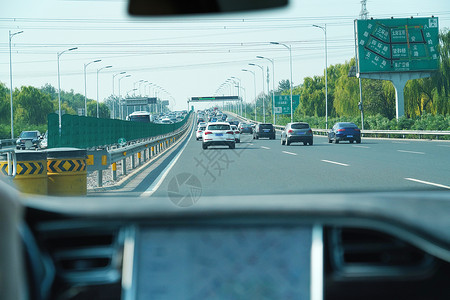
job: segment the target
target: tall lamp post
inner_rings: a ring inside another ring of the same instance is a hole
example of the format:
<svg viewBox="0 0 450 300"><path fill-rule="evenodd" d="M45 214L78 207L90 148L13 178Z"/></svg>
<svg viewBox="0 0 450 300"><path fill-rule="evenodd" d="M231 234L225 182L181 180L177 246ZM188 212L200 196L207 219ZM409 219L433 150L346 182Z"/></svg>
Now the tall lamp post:
<svg viewBox="0 0 450 300"><path fill-rule="evenodd" d="M118 81L118 85L119 101L119 115L120 113L119 119L123 120L123 105L121 105L120 100L121 100L121 96L120 81L125 78L131 77L131 75L126 75L124 76L119 78Z"/></svg>
<svg viewBox="0 0 450 300"><path fill-rule="evenodd" d="M113 103L113 119L117 118L116 117L115 108L115 98L114 100L115 93L114 95L115 91L114 86L115 80L114 80L116 76L121 75L127 73L124 71L116 74L113 74L112 79L113 79L112 82L112 87Z"/></svg>
<svg viewBox="0 0 450 300"><path fill-rule="evenodd" d="M13 92L12 73L12 62L11 45L11 41L13 36L23 33L23 31L16 32L12 34L11 35L11 31L9 31L9 46L10 66L10 102L11 122L11 139L15 138L14 137L13 118Z"/></svg>
<svg viewBox="0 0 450 300"><path fill-rule="evenodd" d="M260 56L255 56L260 59L265 59L271 62L272 66L272 79L273 83L272 98L272 108L273 120L273 124L275 124L275 111L274 113L275 97L274 93L275 87L275 78L274 59L271 59L266 57Z"/></svg>
<svg viewBox="0 0 450 300"><path fill-rule="evenodd" d="M325 94L326 98L325 102L326 110L326 129L328 129L328 104L327 81L327 38L326 23L324 26L314 25L311 26L316 27L321 29L324 31L325 41Z"/></svg>
<svg viewBox="0 0 450 300"><path fill-rule="evenodd" d="M264 92L265 87L264 78L264 67L260 65L252 63L250 63L247 65L254 66L255 66L261 69L262 73L263 90L263 97L262 101L263 107L263 123L265 123L265 109Z"/></svg>
<svg viewBox="0 0 450 300"><path fill-rule="evenodd" d="M255 120L256 122L256 116L257 118L256 113L256 77L255 72L250 70L244 69L243 69L240 71L249 72L253 74L254 82L254 89L255 105L255 111L254 109Z"/></svg>
<svg viewBox="0 0 450 300"><path fill-rule="evenodd" d="M104 69L113 67L110 65L108 66L106 66L99 69L97 69L97 118L99 118L99 72Z"/></svg>
<svg viewBox="0 0 450 300"><path fill-rule="evenodd" d="M238 81L238 85L236 86L238 89L238 99L240 96L241 80L242 79L233 76L229 77L234 80L237 80ZM240 103L240 107L239 112L240 110L240 115L242 115L242 102L237 102Z"/></svg>
<svg viewBox="0 0 450 300"><path fill-rule="evenodd" d="M90 62L86 64L84 64L84 85L85 103L85 109L84 116L87 116L87 79L86 70L87 66L93 63L101 62L101 59L99 59Z"/></svg>
<svg viewBox="0 0 450 300"><path fill-rule="evenodd" d="M290 62L290 93L291 111L291 124L293 121L293 101L292 92L293 88L292 75L293 71L292 70L292 52L291 47L292 46L277 42L270 42L270 44L279 45L281 45L285 47L289 50Z"/></svg>
<svg viewBox="0 0 450 300"><path fill-rule="evenodd" d="M58 94L59 112L59 131L61 128L61 106L60 89L60 69L59 65L60 57L63 53L70 51L72 51L78 49L77 47L74 47L57 53L57 63L58 87Z"/></svg>

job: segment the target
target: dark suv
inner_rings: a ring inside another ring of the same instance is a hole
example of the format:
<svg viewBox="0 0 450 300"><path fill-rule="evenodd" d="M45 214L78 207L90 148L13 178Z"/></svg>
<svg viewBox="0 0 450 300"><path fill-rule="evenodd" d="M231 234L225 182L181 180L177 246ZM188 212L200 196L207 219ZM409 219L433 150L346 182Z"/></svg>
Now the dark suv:
<svg viewBox="0 0 450 300"><path fill-rule="evenodd" d="M272 124L268 123L263 123L261 124L257 124L254 131L253 132L253 139L265 138L274 139L275 139L275 130Z"/></svg>
<svg viewBox="0 0 450 300"><path fill-rule="evenodd" d="M39 132L40 131L23 131L18 138L16 142L16 149L20 149L24 150L27 148L26 141L30 141L31 142L29 146L29 147L33 147L37 149L40 147L40 141L42 138Z"/></svg>

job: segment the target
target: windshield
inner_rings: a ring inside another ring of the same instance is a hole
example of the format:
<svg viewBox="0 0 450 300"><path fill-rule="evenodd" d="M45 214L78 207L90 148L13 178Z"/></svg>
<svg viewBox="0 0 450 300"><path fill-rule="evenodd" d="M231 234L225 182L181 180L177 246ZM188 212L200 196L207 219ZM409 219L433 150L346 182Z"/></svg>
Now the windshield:
<svg viewBox="0 0 450 300"><path fill-rule="evenodd" d="M0 139L9 141L2 151L44 151L40 144L16 141L22 131L48 132L47 149L75 148L84 150L87 195L162 197L171 200L176 193L201 195L196 200L213 196L262 195L349 192L373 192L436 189L448 189L450 185L450 64L450 12L447 1L439 0L398 2L385 0L367 1L367 14L361 14L361 0L335 1L292 0L287 8L228 14L201 14L181 16L139 17L128 16L126 0L91 1L26 0L7 2L0 12L2 44L0 57ZM215 132L205 136L195 130L231 130L226 121L241 128L255 127L230 134ZM337 124L361 130L331 130ZM37 137L36 132L25 132L19 137ZM79 168L75 157L75 166L66 163L67 170ZM397 104L399 91L403 91L403 103ZM293 129L312 129L308 130L284 130L290 122ZM134 111L151 115L133 115ZM176 184L184 185L177 193ZM13 106L9 105L11 88ZM397 78L419 78L406 81Z"/></svg>
<svg viewBox="0 0 450 300"><path fill-rule="evenodd" d="M150 122L150 116L148 115L131 115L129 118L130 121L137 122L142 122L146 123Z"/></svg>
<svg viewBox="0 0 450 300"><path fill-rule="evenodd" d="M208 125L208 130L228 130L230 129L230 125L226 125L220 124L222 125Z"/></svg>
<svg viewBox="0 0 450 300"><path fill-rule="evenodd" d="M259 128L262 129L273 129L273 125L269 124L260 124Z"/></svg>
<svg viewBox="0 0 450 300"><path fill-rule="evenodd" d="M295 124L291 124L291 128L294 129L308 129L309 127L309 125L305 123L293 123Z"/></svg>
<svg viewBox="0 0 450 300"><path fill-rule="evenodd" d="M36 138L38 135L38 133L36 132L22 132L20 136L20 138Z"/></svg>

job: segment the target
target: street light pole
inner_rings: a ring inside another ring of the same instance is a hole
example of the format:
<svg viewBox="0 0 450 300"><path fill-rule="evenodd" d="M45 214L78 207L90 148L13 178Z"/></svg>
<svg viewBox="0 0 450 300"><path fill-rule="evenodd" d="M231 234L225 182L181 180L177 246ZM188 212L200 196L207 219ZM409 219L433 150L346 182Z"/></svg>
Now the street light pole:
<svg viewBox="0 0 450 300"><path fill-rule="evenodd" d="M57 63L58 87L58 94L59 112L59 130L61 130L61 106L60 89L60 69L59 64L60 56L64 53L70 51L72 51L77 49L79 48L75 47L57 53Z"/></svg>
<svg viewBox="0 0 450 300"><path fill-rule="evenodd" d="M326 98L325 102L326 106L326 129L328 129L328 101L327 82L327 38L326 23L323 27L318 25L313 25L311 26L316 27L321 29L324 31L325 41L325 94Z"/></svg>
<svg viewBox="0 0 450 300"><path fill-rule="evenodd" d="M99 118L99 79L98 81L99 76L99 72L104 69L113 67L110 65L111 66L106 66L99 69L97 69L97 118Z"/></svg>
<svg viewBox="0 0 450 300"><path fill-rule="evenodd" d="M257 58L261 59L265 59L271 62L272 66L272 74L273 72L272 79L273 83L272 98L272 108L273 120L273 124L275 124L275 114L274 110L275 98L274 92L275 88L275 74L274 63L274 59L272 59L265 57L261 56L257 56Z"/></svg>
<svg viewBox="0 0 450 300"><path fill-rule="evenodd" d="M238 100L240 96L241 80L242 79L233 76L231 78L238 81L238 87L237 85L238 91ZM242 115L242 102L238 102L239 107L240 106L239 110L241 117Z"/></svg>
<svg viewBox="0 0 450 300"><path fill-rule="evenodd" d="M257 121L256 118L257 118L256 103L256 77L255 72L250 70L244 69L242 69L242 71L247 72L249 72L253 74L254 80L254 90L255 104L255 108L254 113L255 117L255 121Z"/></svg>
<svg viewBox="0 0 450 300"><path fill-rule="evenodd" d="M120 102L121 98L121 94L120 81L125 78L131 77L131 75L128 75L124 76L118 79L118 85L119 101L119 115L120 113L119 119L123 120L123 104L122 106Z"/></svg>
<svg viewBox="0 0 450 300"><path fill-rule="evenodd" d="M259 67L261 69L262 73L263 89L263 97L262 101L263 107L263 123L265 123L265 106L264 91L265 87L264 82L264 67L260 65L252 63L250 63L247 65Z"/></svg>
<svg viewBox="0 0 450 300"><path fill-rule="evenodd" d="M114 96L115 96L114 92L115 92L114 86L115 80L114 80L116 76L121 75L127 73L124 71L116 74L113 74L112 79L113 79L112 82L112 87L113 103L113 119L117 118L116 117L115 108L115 101Z"/></svg>
<svg viewBox="0 0 450 300"><path fill-rule="evenodd" d="M292 76L293 78L292 61L292 52L291 47L292 46L277 42L270 42L270 44L279 45L281 45L285 47L289 50L290 62L290 93L291 111L291 124L293 121L293 97L292 93L293 87Z"/></svg>
<svg viewBox="0 0 450 300"><path fill-rule="evenodd" d="M10 66L10 102L11 122L11 139L15 138L14 137L13 118L13 92L12 73L12 60L11 43L12 37L19 34L23 33L23 31L21 31L11 34L11 31L9 31L9 46Z"/></svg>
<svg viewBox="0 0 450 300"><path fill-rule="evenodd" d="M93 63L96 63L101 61L101 59L99 59L90 62L86 64L84 64L84 82L85 106L84 104L85 108L84 116L87 116L87 79L86 70L87 66Z"/></svg>

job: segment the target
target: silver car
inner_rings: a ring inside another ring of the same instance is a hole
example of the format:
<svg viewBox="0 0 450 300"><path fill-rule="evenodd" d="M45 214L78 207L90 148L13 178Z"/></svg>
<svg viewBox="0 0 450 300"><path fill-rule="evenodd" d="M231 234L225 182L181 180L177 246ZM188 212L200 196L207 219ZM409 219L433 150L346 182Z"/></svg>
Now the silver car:
<svg viewBox="0 0 450 300"><path fill-rule="evenodd" d="M293 123L288 123L284 129L281 134L281 144L289 146L292 142L303 142L304 145L313 145L313 134L311 129L308 123L304 122L297 122Z"/></svg>

